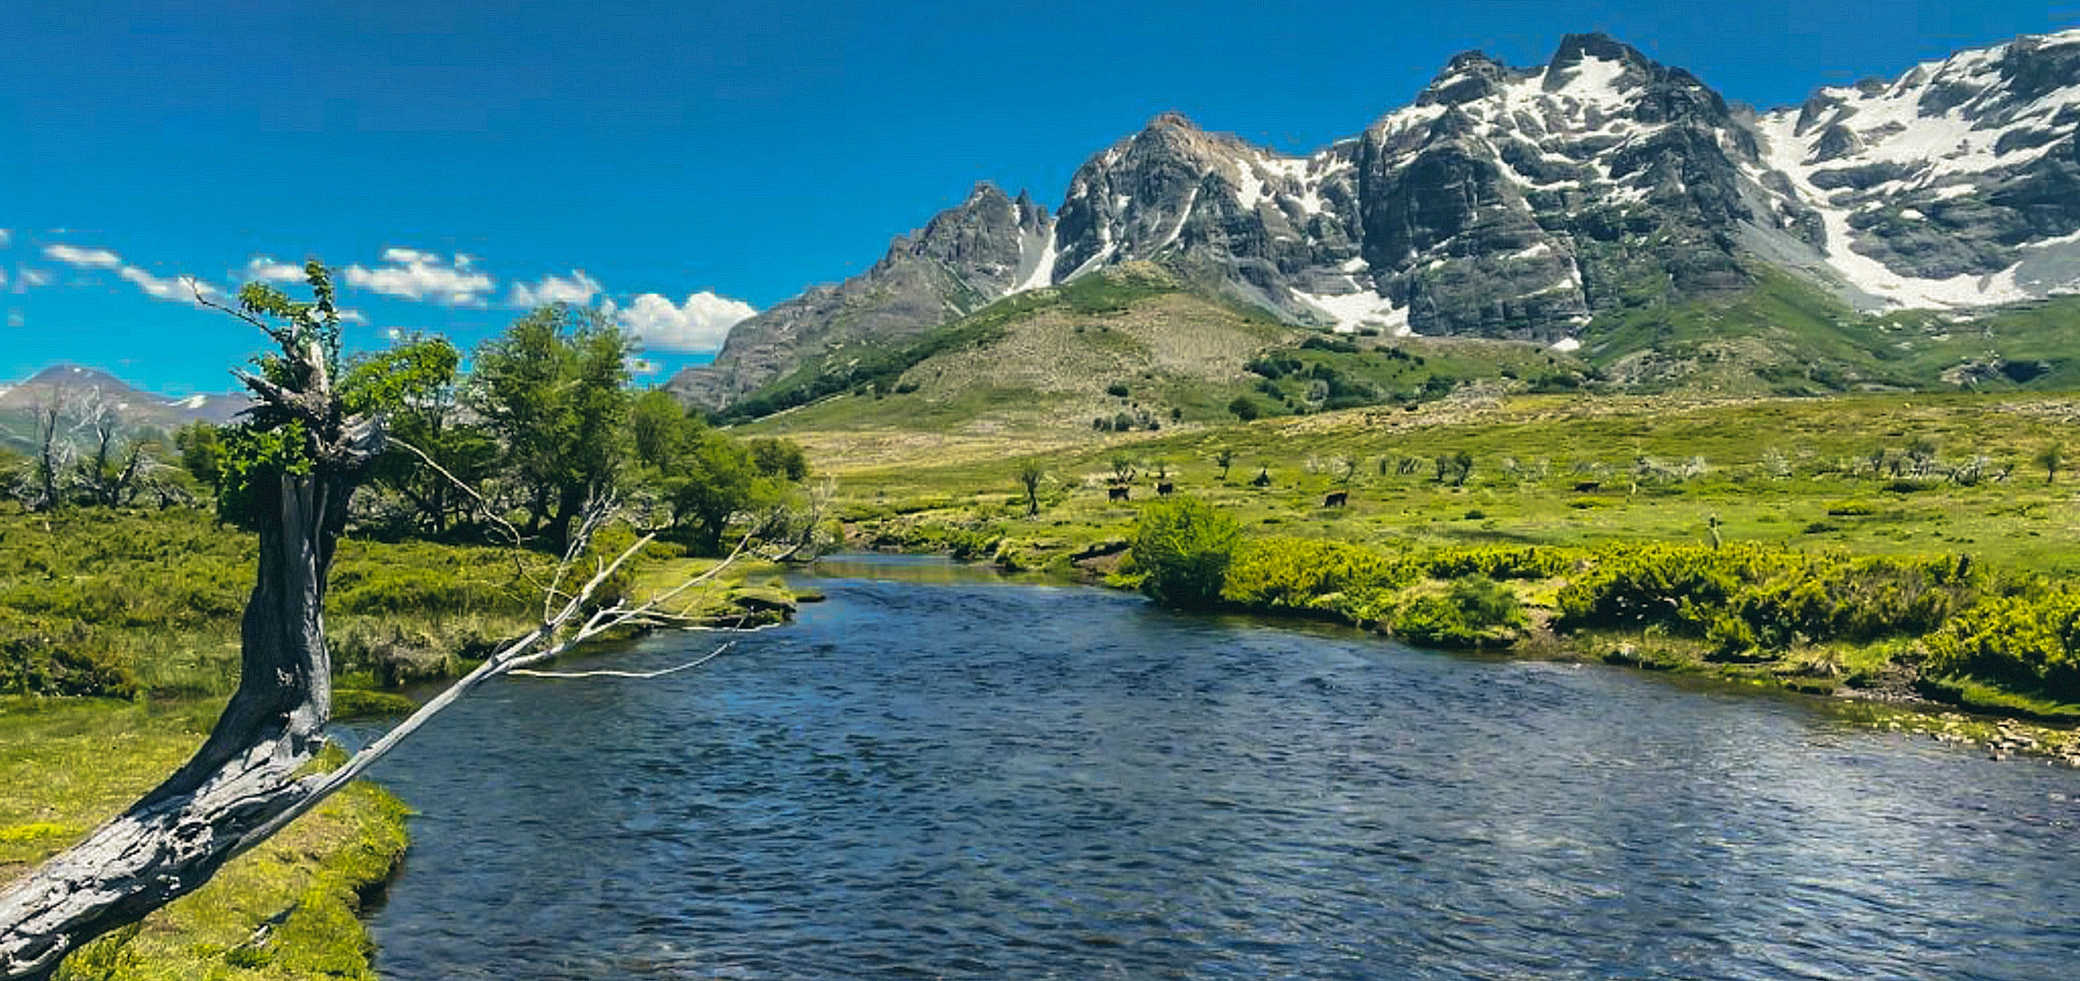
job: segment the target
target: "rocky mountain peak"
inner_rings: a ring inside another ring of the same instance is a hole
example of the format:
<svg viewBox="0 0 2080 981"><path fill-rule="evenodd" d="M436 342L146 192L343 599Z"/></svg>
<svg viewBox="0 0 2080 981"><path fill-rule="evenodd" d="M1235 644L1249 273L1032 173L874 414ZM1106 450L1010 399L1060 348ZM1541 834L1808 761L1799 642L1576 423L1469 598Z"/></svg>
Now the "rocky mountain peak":
<svg viewBox="0 0 2080 981"><path fill-rule="evenodd" d="M1166 110L1154 116L1144 128L1145 132L1172 130L1181 130L1195 133L1200 132L1200 128L1182 112L1175 110Z"/></svg>
<svg viewBox="0 0 2080 981"><path fill-rule="evenodd" d="M895 246L870 274L779 306L738 326L713 368L676 388L712 406L798 363L804 352L835 358L848 337L901 338L1001 297L1144 260L1298 323L1356 330L1534 339L1567 348L1594 314L1626 305L1678 302L1746 289L1760 263L1793 270L1862 305L1976 306L2080 288L2080 30L1965 52L1889 79L1821 90L1799 108L1737 112L1697 77L1604 34L1568 34L1545 65L1516 69L1475 50L1454 56L1412 104L1385 114L1359 135L1295 157L1201 128L1179 113L1164 112L1078 167L1056 212L986 184Z"/></svg>
<svg viewBox="0 0 2080 981"><path fill-rule="evenodd" d="M1619 62L1644 68L1654 63L1631 45L1621 42L1601 32L1564 35L1549 62L1548 68L1560 68L1573 66L1585 58L1591 58Z"/></svg>
<svg viewBox="0 0 2080 981"><path fill-rule="evenodd" d="M1454 56L1443 71L1428 84L1414 104L1418 106L1455 106L1494 96L1507 84L1522 77L1523 73L1491 58L1481 51L1473 50Z"/></svg>

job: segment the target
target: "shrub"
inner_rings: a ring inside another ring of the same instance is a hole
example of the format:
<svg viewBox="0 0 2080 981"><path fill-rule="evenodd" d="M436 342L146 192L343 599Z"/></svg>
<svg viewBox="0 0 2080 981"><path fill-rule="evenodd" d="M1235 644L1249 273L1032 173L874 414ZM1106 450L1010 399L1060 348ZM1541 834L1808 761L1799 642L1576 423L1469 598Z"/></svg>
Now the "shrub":
<svg viewBox="0 0 2080 981"><path fill-rule="evenodd" d="M1359 546L1321 539L1274 538L1251 542L1239 550L1227 571L1223 599L1259 609L1335 609L1362 621L1381 602L1383 593L1409 585L1417 577L1414 568Z"/></svg>
<svg viewBox="0 0 2080 981"><path fill-rule="evenodd" d="M1741 544L1722 548L1650 545L1606 548L1598 553L1591 568L1559 592L1560 627L1663 628L1675 633L1711 640L1724 655L1759 647L1782 650L1802 641L1867 641L1889 636L1926 634L1974 601L1977 579L1968 557L1854 558L1838 553L1808 554Z"/></svg>
<svg viewBox="0 0 2080 981"><path fill-rule="evenodd" d="M1429 576L1440 579L1455 579L1473 575L1496 579L1547 579L1570 572L1578 560L1577 555L1557 548L1532 546L1519 547L1490 546L1474 548L1447 549L1429 554L1420 561Z"/></svg>
<svg viewBox="0 0 2080 981"><path fill-rule="evenodd" d="M1137 521L1131 547L1133 568L1146 576L1140 588L1159 603L1184 608L1210 608L1219 601L1228 568L1240 536L1240 525L1235 519L1202 500L1192 497L1174 497L1145 505Z"/></svg>
<svg viewBox="0 0 2080 981"><path fill-rule="evenodd" d="M2080 592L2069 586L2052 587L2034 584L2017 594L1989 598L1953 617L1927 639L1927 672L1940 675L1974 675L2011 683L2065 700L2080 700Z"/></svg>
<svg viewBox="0 0 2080 981"><path fill-rule="evenodd" d="M134 697L139 689L135 679L87 625L75 622L51 631L10 617L0 621L0 692L37 695Z"/></svg>
<svg viewBox="0 0 2080 981"><path fill-rule="evenodd" d="M1515 594L1506 587L1486 577L1468 576L1456 580L1444 595L1419 597L1406 604L1394 620L1393 629L1396 634L1414 643L1435 646L1465 648L1505 646L1515 640L1529 623Z"/></svg>
<svg viewBox="0 0 2080 981"><path fill-rule="evenodd" d="M1262 412L1254 400L1245 395L1238 395L1228 404L1228 411L1241 421L1246 422L1256 420Z"/></svg>

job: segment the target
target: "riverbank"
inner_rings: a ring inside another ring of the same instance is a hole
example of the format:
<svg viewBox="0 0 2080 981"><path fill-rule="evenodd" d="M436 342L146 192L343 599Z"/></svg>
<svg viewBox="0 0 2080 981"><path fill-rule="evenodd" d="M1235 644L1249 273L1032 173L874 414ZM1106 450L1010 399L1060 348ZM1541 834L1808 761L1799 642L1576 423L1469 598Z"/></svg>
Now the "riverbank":
<svg viewBox="0 0 2080 981"><path fill-rule="evenodd" d="M915 457L818 461L839 480L834 506L855 548L925 552L1136 586L1129 548L1145 510L1171 497L1194 497L1234 520L1243 552L1298 556L1263 581L1221 601L1238 612L1327 619L1391 633L1422 646L1486 646L1704 675L1850 701L1904 704L1989 718L1981 744L2006 743L1989 720L2008 716L2053 736L2080 722L2080 637L2060 626L2080 614L2080 487L2058 464L2080 410L2067 395L1869 394L1794 399L1532 396L1457 399L1407 410L1363 409L1233 425L1180 427L1019 458L1044 474L1029 494L1001 455L986 461L920 449ZM1463 600L1498 600L1497 584L1524 618L1520 625L1461 624ZM827 442L813 430L768 426L815 449ZM1513 554L1550 568L1496 568Z"/></svg>
<svg viewBox="0 0 2080 981"><path fill-rule="evenodd" d="M1959 652L1930 672L1930 641L1954 648L1982 627L1977 588L1996 606L2029 591L2015 580L1950 584L1955 607L1908 616L1866 596L1875 577L1912 592L1944 585L1901 581L1958 568L1959 558L1887 560L1773 550L1667 547L1607 546L1601 549L1473 548L1394 554L1327 539L1245 538L1224 568L1212 610L1254 617L1334 623L1398 639L1415 646L1537 661L1609 664L1657 673L1692 676L1826 700L1846 716L1868 726L1976 746L1992 758L2037 757L2080 769L2080 706L2033 689L1956 673ZM1149 574L1124 541L1055 554L1043 563L1058 579L1131 591L1143 589ZM1693 568L1721 563L1744 571L1716 583L1715 608L1741 611L1744 621L1686 622L1678 614L1701 607L1663 568L1639 577L1639 563L1657 558ZM1802 596L1807 608L1783 648L1758 643L1753 624L1796 616L1757 598ZM941 545L934 553L1017 574L1032 554L981 559ZM1828 610L1823 622L1812 621L1817 606ZM1629 565L1634 577L1608 575ZM855 544L873 544L871 532Z"/></svg>
<svg viewBox="0 0 2080 981"><path fill-rule="evenodd" d="M0 508L0 693L0 795L0 882L70 845L170 773L200 744L238 679L238 619L252 582L252 539L195 510L75 510L36 515ZM356 783L263 847L229 865L211 884L68 962L74 978L373 978L367 934L356 916L364 896L378 892L405 851L404 804L375 784ZM342 541L327 600L327 631L335 663L334 721L405 714L415 706L397 689L453 678L534 623L546 558L478 546ZM770 564L747 561L670 603L673 622L734 626L776 622L791 616L797 599ZM717 564L654 546L608 588L640 600Z"/></svg>
<svg viewBox="0 0 2080 981"><path fill-rule="evenodd" d="M358 916L366 898L377 893L397 868L407 847L404 803L376 785L356 782L271 840L227 865L208 885L147 917L140 925L103 938L70 957L60 977L89 981L205 978L290 980L374 979L371 942ZM129 704L108 699L0 697L0 881L9 880L76 841L154 785L200 745L222 704L215 699Z"/></svg>

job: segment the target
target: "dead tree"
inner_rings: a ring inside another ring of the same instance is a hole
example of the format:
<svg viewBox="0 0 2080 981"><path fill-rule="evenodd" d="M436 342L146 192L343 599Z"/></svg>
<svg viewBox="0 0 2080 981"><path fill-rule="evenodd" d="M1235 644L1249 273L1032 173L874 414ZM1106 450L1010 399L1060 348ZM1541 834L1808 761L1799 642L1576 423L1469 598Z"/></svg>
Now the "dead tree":
<svg viewBox="0 0 2080 981"><path fill-rule="evenodd" d="M317 302L301 305L265 288L248 287L235 314L266 331L280 347L280 357L267 359L262 373L238 375L257 398L253 424L301 440L295 465L255 470L248 485L259 542L256 582L241 620L241 681L203 747L171 777L77 844L0 890L0 981L49 978L69 952L202 886L229 860L259 844L360 775L434 715L487 680L550 658L617 626L668 619L658 608L723 570L729 561L641 605L595 606L597 591L652 540L645 536L610 560L598 560L589 579L574 573L587 547L616 511L611 500L594 499L545 590L544 615L531 629L331 773L298 774L319 754L330 713L330 665L322 619L327 573L346 522L349 498L386 441L380 412L349 413L337 382L337 322L328 275L316 262L306 268ZM262 316L289 321L279 327Z"/></svg>
<svg viewBox="0 0 2080 981"><path fill-rule="evenodd" d="M91 441L91 452L76 465L80 484L95 504L107 507L114 507L129 503L139 488L139 479L148 463L146 440L132 437L125 445L118 445L122 427L120 415L114 406L104 405L97 389L91 400L82 425Z"/></svg>
<svg viewBox="0 0 2080 981"><path fill-rule="evenodd" d="M34 466L35 470L33 496L28 504L31 511L46 511L56 507L62 502L57 481L69 460L69 447L59 441L58 434L62 411L62 399L54 389L47 401L36 408L36 439L38 450Z"/></svg>

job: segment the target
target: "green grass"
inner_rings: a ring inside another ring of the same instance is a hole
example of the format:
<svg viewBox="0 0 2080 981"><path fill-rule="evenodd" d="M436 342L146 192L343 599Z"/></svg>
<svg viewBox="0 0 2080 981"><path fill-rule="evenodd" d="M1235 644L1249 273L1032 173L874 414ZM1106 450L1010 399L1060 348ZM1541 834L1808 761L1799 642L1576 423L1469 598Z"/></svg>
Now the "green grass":
<svg viewBox="0 0 2080 981"><path fill-rule="evenodd" d="M1444 544L1487 541L1580 546L1605 541L1705 541L1714 514L1726 538L1886 554L1969 550L2004 566L2050 572L2080 571L2080 519L2067 477L2051 485L2028 462L2038 448L2072 432L2060 415L2076 402L2050 397L1876 395L1716 402L1667 398L1528 397L1487 405L1431 405L1414 412L1377 409L1162 434L1128 443L1043 452L1052 501L1035 524L1122 536L1135 508L1107 502L1103 484L1116 454L1147 462L1167 461L1178 486L1237 510L1247 523L1276 525L1283 534L1316 534L1382 544ZM1008 507L1016 490L1003 457L935 463L913 457L839 471L840 506L909 512L913 521L955 522L1012 517ZM1994 468L2015 466L2007 481L1964 486L1929 477L1896 491L1889 477L1859 469L1878 448L1895 458L1917 440L1931 441L1947 465L1986 455ZM1461 451L1475 458L1473 477L1462 488L1434 481L1433 457ZM1356 462L1349 509L1321 510L1322 494L1342 486L1332 470L1339 456ZM1222 482L1214 458L1224 449L1235 454L1229 478ZM1864 503L1869 514L1829 515L1845 499ZM1701 456L1704 470L1693 477L1666 476ZM1663 476L1636 476L1642 458L1663 468ZM1259 490L1247 482L1263 466L1273 486ZM1413 475L1397 472L1403 459L1421 464ZM1152 491L1143 477L1134 493Z"/></svg>
<svg viewBox="0 0 2080 981"><path fill-rule="evenodd" d="M2071 337L2080 320L2080 298L2062 297L1967 315L1921 311L1872 316L1859 314L1820 288L1777 269L1756 269L1754 287L1735 297L1621 308L1598 316L1584 331L1585 351L1616 388L1645 392L1679 389L1726 394L1804 395L1877 388L1926 390L2065 391L2080 387L2080 360L2073 357Z"/></svg>
<svg viewBox="0 0 2080 981"><path fill-rule="evenodd" d="M237 681L238 620L253 583L253 537L218 523L197 509L70 509L37 515L0 505L0 691L214 696L227 694ZM348 539L341 544L328 595L327 624L337 670L349 675L374 673L376 655L406 647L472 657L524 629L538 609L538 593L506 550L409 542L395 544ZM536 554L519 558L538 577L547 561Z"/></svg>
<svg viewBox="0 0 2080 981"><path fill-rule="evenodd" d="M1037 454L1048 473L1039 516L1028 520L1007 459L895 460L840 470L837 507L863 544L1011 558L1018 567L1069 571L1074 556L1130 539L1142 501L1154 496L1152 469L1161 462L1182 492L1204 497L1243 523L1251 539L1321 539L1400 557L1497 546L1537 546L1583 551L1604 547L1710 543L1713 523L1728 546L1751 543L1818 556L1967 556L1994 577L2036 575L2064 581L2080 574L2080 487L2069 474L2053 484L2030 461L2047 442L2073 443L2080 399L2023 393L1901 394L1865 393L1819 398L1702 399L1690 397L1530 396L1499 400L1453 400L1408 411L1383 407L1167 433L1108 446L1059 448ZM1580 643L1608 654L1627 644L1657 664L1820 693L1867 682L1920 655L1918 638L1842 639L1775 649L1754 663L1710 662L1702 640L1659 639L1635 635ZM1936 476L1897 478L1871 458L1882 448L1888 461L1932 444L1935 465L1951 468L1984 457L1980 479L1968 485ZM1380 595L1352 620L1389 622L1406 595L1440 594L1455 570ZM2065 719L2057 702L2011 678L1998 691L2011 700L2002 711ZM1531 610L1554 611L1564 574L1515 586ZM1476 462L1465 486L1434 480L1434 458L1464 451ZM1114 458L1123 455L1139 468L1127 503L1107 500ZM1943 698L1991 709L1996 703L1961 687ZM1330 490L1348 490L1350 507L1321 507ZM1224 481L1214 460L1223 449L1235 456ZM1272 478L1269 488L1250 483L1261 466ZM1341 477L1340 459L1357 464L1347 484ZM1416 473L1400 473L1403 460L1418 461Z"/></svg>
<svg viewBox="0 0 2080 981"><path fill-rule="evenodd" d="M261 979L372 978L367 934L356 916L362 894L385 881L405 850L404 805L374 785L357 782L265 844L226 866L209 885L151 915L135 930L121 931L73 955L61 977L104 979ZM221 703L211 699L147 704L95 699L42 699L0 696L0 881L7 881L75 841L169 774L201 743ZM278 922L256 941L263 923Z"/></svg>

